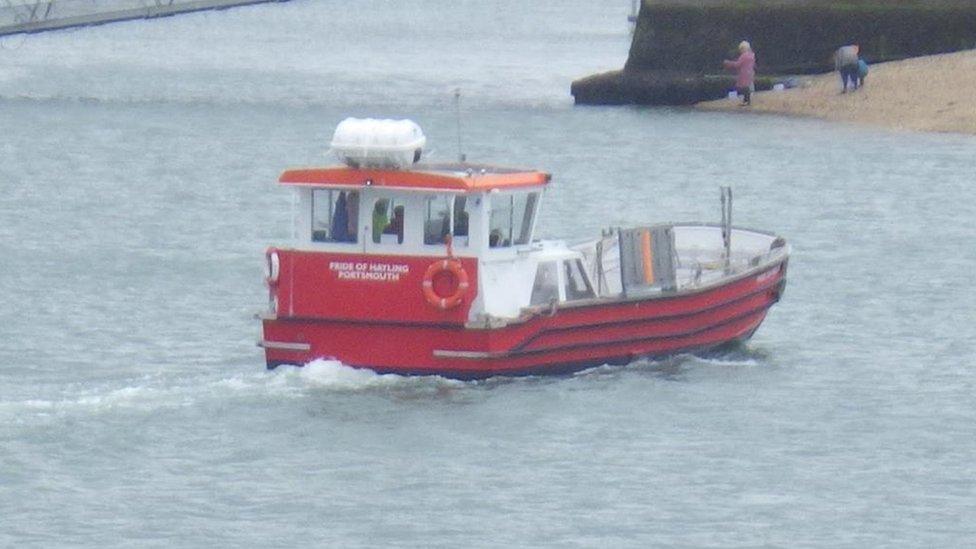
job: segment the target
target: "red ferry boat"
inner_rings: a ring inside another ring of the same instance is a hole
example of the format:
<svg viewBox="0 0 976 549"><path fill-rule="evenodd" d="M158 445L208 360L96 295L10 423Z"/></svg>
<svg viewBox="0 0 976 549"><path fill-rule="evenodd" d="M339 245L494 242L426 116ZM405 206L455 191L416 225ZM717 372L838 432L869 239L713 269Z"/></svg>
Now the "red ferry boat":
<svg viewBox="0 0 976 549"><path fill-rule="evenodd" d="M296 242L291 246L267 250L269 310L261 316L267 368L285 364L302 365L319 358L335 359L348 366L404 375L437 375L462 379L569 372L600 364L623 364L638 358L702 351L749 338L784 292L790 246L775 234L731 227L731 194L723 195L722 224L671 223L610 230L585 242L535 241L536 218L551 175L543 172L472 164L419 164L425 137L411 121L346 119L337 129L331 145L345 164L332 167L285 170L278 181L297 191Z"/></svg>

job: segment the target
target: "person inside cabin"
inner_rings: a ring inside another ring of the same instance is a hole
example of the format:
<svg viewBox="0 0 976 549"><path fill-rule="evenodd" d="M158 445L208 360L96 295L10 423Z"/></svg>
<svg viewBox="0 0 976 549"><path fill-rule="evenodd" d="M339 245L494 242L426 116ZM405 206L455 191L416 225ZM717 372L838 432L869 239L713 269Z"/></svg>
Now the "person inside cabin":
<svg viewBox="0 0 976 549"><path fill-rule="evenodd" d="M468 236L468 222L469 216L465 209L466 207L466 197L462 196L455 197L454 206L454 236Z"/></svg>
<svg viewBox="0 0 976 549"><path fill-rule="evenodd" d="M454 211L453 232L453 236L468 236L468 214L465 210L466 204L466 197L459 196L454 198ZM442 239L449 233L449 219L445 211L445 215L442 221L441 234Z"/></svg>
<svg viewBox="0 0 976 549"><path fill-rule="evenodd" d="M372 235L374 243L379 243L382 235L389 224L387 213L387 209L390 201L386 199L378 199L375 203L372 215Z"/></svg>
<svg viewBox="0 0 976 549"><path fill-rule="evenodd" d="M346 241L351 242L357 242L357 236L358 232L357 228L358 224L359 202L359 191L349 191L346 203L347 220Z"/></svg>
<svg viewBox="0 0 976 549"><path fill-rule="evenodd" d="M489 247L499 247L502 243L502 232L498 229L492 229L489 235Z"/></svg>
<svg viewBox="0 0 976 549"><path fill-rule="evenodd" d="M383 231L384 234L393 234L397 235L397 240L401 245L403 241L403 228L404 206L398 205L393 208L393 214L389 223Z"/></svg>
<svg viewBox="0 0 976 549"><path fill-rule="evenodd" d="M346 194L344 191L339 193L338 197L336 201L335 210L332 220L331 233L331 240L338 242L349 241L348 232L348 211Z"/></svg>

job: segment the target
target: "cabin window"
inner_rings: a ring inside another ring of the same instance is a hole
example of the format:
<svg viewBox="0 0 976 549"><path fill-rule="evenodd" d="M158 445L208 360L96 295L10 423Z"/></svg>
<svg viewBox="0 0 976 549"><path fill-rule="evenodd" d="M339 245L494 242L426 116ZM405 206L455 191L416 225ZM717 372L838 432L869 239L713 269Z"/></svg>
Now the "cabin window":
<svg viewBox="0 0 976 549"><path fill-rule="evenodd" d="M311 196L312 220L311 240L317 242L342 242L355 243L357 239L357 232L359 208L359 192L322 189L314 189Z"/></svg>
<svg viewBox="0 0 976 549"><path fill-rule="evenodd" d="M424 211L424 243L430 245L437 245L444 244L446 235L451 234L453 238L453 246L458 247L466 246L468 241L468 224L467 197L451 195L435 195L426 197Z"/></svg>
<svg viewBox="0 0 976 549"><path fill-rule="evenodd" d="M425 199L424 220L424 244L433 245L442 244L450 226L450 200L448 196L430 196Z"/></svg>
<svg viewBox="0 0 976 549"><path fill-rule="evenodd" d="M564 282L564 291L567 301L592 298L596 296L583 270L582 261L578 260L569 260L564 262L565 275Z"/></svg>
<svg viewBox="0 0 976 549"><path fill-rule="evenodd" d="M404 205L391 198L379 198L374 201L371 224L372 230L372 239L373 243L394 244L402 244L404 232Z"/></svg>
<svg viewBox="0 0 976 549"><path fill-rule="evenodd" d="M535 279L530 300L530 305L539 305L551 303L559 298L556 262L543 262L538 265Z"/></svg>
<svg viewBox="0 0 976 549"><path fill-rule="evenodd" d="M455 241L458 245L465 245L467 241L469 226L469 217L467 209L467 196L457 196L454 198L453 219L453 234Z"/></svg>
<svg viewBox="0 0 976 549"><path fill-rule="evenodd" d="M504 194L492 193L491 198L491 209L489 233L489 247L504 247L529 243L536 203L538 199L538 193L522 193Z"/></svg>

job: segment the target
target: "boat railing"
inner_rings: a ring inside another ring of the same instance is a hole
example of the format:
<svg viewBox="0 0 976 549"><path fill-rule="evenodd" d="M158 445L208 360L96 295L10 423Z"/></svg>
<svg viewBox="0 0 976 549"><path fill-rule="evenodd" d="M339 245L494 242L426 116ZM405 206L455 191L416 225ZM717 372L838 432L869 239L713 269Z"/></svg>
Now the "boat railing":
<svg viewBox="0 0 976 549"><path fill-rule="evenodd" d="M776 261L789 251L783 239L766 232L732 227L726 218L725 223L688 223L662 224L623 229L615 228L604 231L600 238L574 244L571 248L581 253L589 276L598 297L613 297L672 292L708 285L726 277L734 276Z"/></svg>
<svg viewBox="0 0 976 549"><path fill-rule="evenodd" d="M790 251L784 239L768 233L720 225L676 225L676 230L680 232L681 228L711 231L716 237L714 244L709 246L678 246L677 252L678 262L679 286L683 288L691 288L711 283L716 280L744 273L778 261ZM721 241L717 240L720 232Z"/></svg>

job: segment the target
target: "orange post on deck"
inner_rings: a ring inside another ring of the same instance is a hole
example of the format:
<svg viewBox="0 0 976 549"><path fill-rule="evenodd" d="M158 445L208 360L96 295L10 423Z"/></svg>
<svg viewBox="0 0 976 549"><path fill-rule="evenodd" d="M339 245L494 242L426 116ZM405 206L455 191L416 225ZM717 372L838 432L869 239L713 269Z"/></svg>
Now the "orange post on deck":
<svg viewBox="0 0 976 549"><path fill-rule="evenodd" d="M649 285L653 284L654 279L653 260L651 245L651 236L649 230L646 229L642 231L641 238L644 282Z"/></svg>

